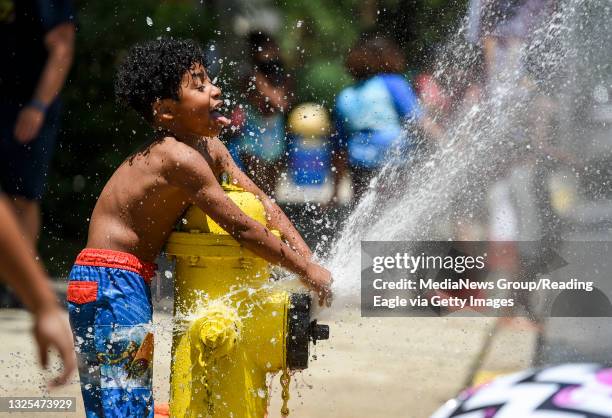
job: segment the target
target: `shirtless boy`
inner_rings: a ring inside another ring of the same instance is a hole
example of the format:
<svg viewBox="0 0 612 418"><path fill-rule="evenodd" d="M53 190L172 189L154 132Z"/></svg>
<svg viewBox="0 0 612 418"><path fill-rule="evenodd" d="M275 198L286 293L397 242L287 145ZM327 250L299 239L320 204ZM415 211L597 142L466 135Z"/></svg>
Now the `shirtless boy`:
<svg viewBox="0 0 612 418"><path fill-rule="evenodd" d="M149 283L155 269L153 262L161 250L178 219L190 205L197 205L246 248L270 262L284 267L298 274L306 285L318 293L320 304L331 299L331 276L327 270L311 261L311 251L281 209L258 188L234 163L227 150L217 137L222 128L230 124L230 120L217 112L223 103L220 89L212 84L202 63L202 52L194 41L164 38L134 46L117 72L116 89L118 98L143 116L156 130L157 135L152 143L126 160L116 171L103 189L91 217L87 246L79 255L71 272L68 292L69 310L77 351L82 392L88 417L153 416L151 369L129 376L125 366L105 360L129 351L129 347L152 344L152 312ZM245 214L226 196L217 181L226 172L241 187L259 197L265 206L269 219L268 227L279 230L286 242L279 240L268 229Z"/></svg>

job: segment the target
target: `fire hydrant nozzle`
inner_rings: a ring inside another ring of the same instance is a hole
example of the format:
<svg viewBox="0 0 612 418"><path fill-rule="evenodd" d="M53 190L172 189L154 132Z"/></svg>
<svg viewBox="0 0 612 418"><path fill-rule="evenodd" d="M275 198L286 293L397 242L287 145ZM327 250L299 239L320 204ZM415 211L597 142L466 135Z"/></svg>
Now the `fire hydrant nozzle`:
<svg viewBox="0 0 612 418"><path fill-rule="evenodd" d="M314 345L319 340L325 340L329 339L329 326L327 325L317 324L317 320L313 320L310 325L310 333L311 339Z"/></svg>

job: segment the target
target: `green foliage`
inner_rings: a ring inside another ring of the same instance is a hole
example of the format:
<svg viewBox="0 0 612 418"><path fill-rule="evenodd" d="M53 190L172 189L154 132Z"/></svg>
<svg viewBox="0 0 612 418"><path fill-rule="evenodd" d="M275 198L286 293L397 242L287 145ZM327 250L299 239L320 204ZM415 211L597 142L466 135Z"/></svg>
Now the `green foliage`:
<svg viewBox="0 0 612 418"><path fill-rule="evenodd" d="M275 4L285 17L285 23L279 36L283 48L297 80L296 91L299 99L319 102L332 107L335 94L352 80L344 68L343 61L346 54L362 33L379 33L396 40L405 52L409 65L408 72L424 68L436 45L444 41L449 34L457 27L466 8L466 0L348 0L334 1L320 0L298 1L285 1L277 0Z"/></svg>
<svg viewBox="0 0 612 418"><path fill-rule="evenodd" d="M297 84L296 93L298 98L298 102L307 101L313 101L324 105L328 107L332 107L334 102L335 96L341 89L347 86L352 82L352 78L348 75L341 61L337 59L333 61L315 61L309 64L306 69L301 74L301 78Z"/></svg>

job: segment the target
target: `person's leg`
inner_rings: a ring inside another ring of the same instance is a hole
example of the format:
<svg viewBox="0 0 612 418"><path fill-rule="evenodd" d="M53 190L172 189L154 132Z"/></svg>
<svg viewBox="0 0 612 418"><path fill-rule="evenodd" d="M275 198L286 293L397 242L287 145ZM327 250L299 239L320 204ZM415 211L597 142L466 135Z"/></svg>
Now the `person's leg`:
<svg viewBox="0 0 612 418"><path fill-rule="evenodd" d="M13 135L13 131L19 107L5 104L0 104L0 193L10 198L9 192L14 189L14 174L12 170L12 165L14 160L13 149L15 145ZM0 283L0 307L16 308L21 306L20 302L11 290L3 284ZM13 203L13 199L8 199L17 214L17 209ZM24 231L24 235L29 238L30 235ZM22 226L21 220L18 218Z"/></svg>
<svg viewBox="0 0 612 418"><path fill-rule="evenodd" d="M40 230L40 206L38 200L31 200L21 196L12 196L11 201L24 235L31 244L34 249L37 243Z"/></svg>
<svg viewBox="0 0 612 418"><path fill-rule="evenodd" d="M49 167L55 147L57 134L59 127L60 104L56 102L48 108L44 124L37 137L27 144L22 144L13 137L12 127L8 123L1 128L0 150L0 183L4 192L11 197L11 200L25 237L36 247L41 224L40 211L40 202L45 190Z"/></svg>

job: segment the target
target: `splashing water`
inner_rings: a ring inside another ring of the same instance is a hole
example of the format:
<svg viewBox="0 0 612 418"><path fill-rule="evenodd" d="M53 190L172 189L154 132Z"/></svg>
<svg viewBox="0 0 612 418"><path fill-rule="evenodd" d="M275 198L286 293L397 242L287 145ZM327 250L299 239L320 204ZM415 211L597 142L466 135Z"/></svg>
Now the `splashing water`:
<svg viewBox="0 0 612 418"><path fill-rule="evenodd" d="M262 301L260 295L278 290L279 283L275 279L271 279L270 281L260 286L254 287L242 285L232 286L229 292L218 298L211 298L206 291L198 289L194 289L190 291L189 300L197 300L199 303L192 305L190 309L184 310L177 310L176 315L172 318L174 332L182 333L196 320L206 315L212 307L212 309L218 306L231 306L238 310L241 318L248 318L252 317L255 310L260 310L264 309L261 305ZM283 280L281 285L289 291L294 291L300 288L297 284L297 279L292 275L293 281ZM276 270L272 272L273 277L283 272ZM272 317L281 313L272 311ZM175 302L179 305L183 303L180 299Z"/></svg>
<svg viewBox="0 0 612 418"><path fill-rule="evenodd" d="M557 135L560 140L576 139L579 127L571 126L571 116L577 106L576 93L587 77L580 71L593 72L602 53L609 57L609 36L606 29L611 16L610 10L611 2L591 2L579 0L560 1L554 11L539 24L520 48L509 52L502 64L484 85L481 100L458 111L440 143L427 152L413 151L402 158L410 162L402 166L390 160L370 185L369 189L347 219L324 263L334 274L335 308L358 303L360 284L360 240L446 240L454 238L448 220L473 217L485 200L487 186L506 174L513 163L529 157L533 127L530 123L538 110L535 104L539 98L555 94L560 110L563 135ZM452 95L460 79L477 60L476 52L465 40L466 24L443 50L443 57L436 65L434 76L447 83ZM408 126L404 132L405 137L414 138L414 131ZM599 60L609 66L610 60Z"/></svg>
<svg viewBox="0 0 612 418"><path fill-rule="evenodd" d="M243 318L251 317L253 309L259 306L257 301L251 297L255 294L274 288L269 283L258 288L244 287L237 286L221 297L215 299L211 299L206 291L196 289L191 291L191 298L201 301L201 303L195 304L189 311L181 313L179 311L173 319L176 332L184 332L190 325L194 321L202 317L212 308L219 306L234 306L233 299L236 296L242 296L235 303L236 309L244 305L248 309L240 316Z"/></svg>

